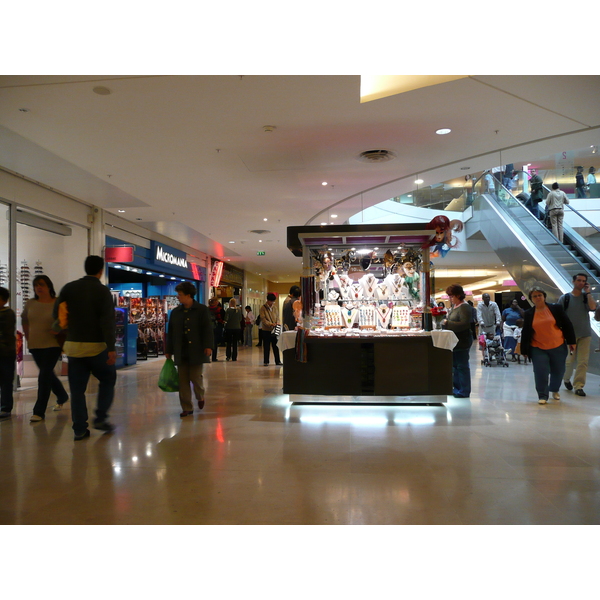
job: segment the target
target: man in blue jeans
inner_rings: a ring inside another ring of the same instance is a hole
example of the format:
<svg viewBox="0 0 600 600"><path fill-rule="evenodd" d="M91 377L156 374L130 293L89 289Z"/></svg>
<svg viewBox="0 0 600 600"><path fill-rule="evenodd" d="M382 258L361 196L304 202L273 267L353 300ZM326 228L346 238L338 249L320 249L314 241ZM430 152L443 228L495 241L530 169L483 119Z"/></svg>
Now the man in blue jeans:
<svg viewBox="0 0 600 600"><path fill-rule="evenodd" d="M61 326L67 329L67 336L63 351L69 357L68 376L71 394L71 408L75 442L91 436L88 427L88 414L85 394L90 375L96 377L99 382L96 411L93 425L94 429L109 432L114 431L114 426L108 422L108 412L113 401L116 380L115 323L115 314L112 296L108 288L100 282L104 269L104 258L92 255L86 258L85 265L86 276L64 286L56 302L54 312L61 322Z"/></svg>

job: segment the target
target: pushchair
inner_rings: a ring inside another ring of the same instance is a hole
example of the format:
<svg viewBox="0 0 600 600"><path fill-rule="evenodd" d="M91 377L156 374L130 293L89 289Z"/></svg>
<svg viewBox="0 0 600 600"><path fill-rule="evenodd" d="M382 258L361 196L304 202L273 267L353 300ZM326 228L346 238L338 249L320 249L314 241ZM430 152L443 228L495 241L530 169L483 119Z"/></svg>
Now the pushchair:
<svg viewBox="0 0 600 600"><path fill-rule="evenodd" d="M482 357L481 364L489 368L494 363L499 366L502 366L508 368L509 364L506 358L506 352L502 345L501 337L498 335L488 338L483 334L479 336L479 345L482 352Z"/></svg>

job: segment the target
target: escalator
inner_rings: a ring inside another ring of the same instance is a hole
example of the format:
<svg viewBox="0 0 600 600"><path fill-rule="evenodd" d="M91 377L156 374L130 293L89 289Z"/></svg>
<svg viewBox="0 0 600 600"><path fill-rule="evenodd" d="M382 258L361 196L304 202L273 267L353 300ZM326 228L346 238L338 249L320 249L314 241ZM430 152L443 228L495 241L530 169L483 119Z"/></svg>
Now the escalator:
<svg viewBox="0 0 600 600"><path fill-rule="evenodd" d="M473 218L466 223L466 234L468 238L481 233L501 260L505 268L526 296L534 285L546 290L548 302L556 302L561 294L571 291L573 276L578 273L586 273L591 287L591 292L598 300L600 289L600 255L594 244L600 245L600 233L589 221L581 231L590 235L583 236L578 232L579 228L565 224L564 231L565 244L560 243L538 218L532 215L519 200L503 187L497 185L495 194L483 192L483 177L474 185ZM593 320L593 313L589 313L592 326L592 349L598 348L600 328L600 323ZM600 353L590 352L589 372L600 375Z"/></svg>

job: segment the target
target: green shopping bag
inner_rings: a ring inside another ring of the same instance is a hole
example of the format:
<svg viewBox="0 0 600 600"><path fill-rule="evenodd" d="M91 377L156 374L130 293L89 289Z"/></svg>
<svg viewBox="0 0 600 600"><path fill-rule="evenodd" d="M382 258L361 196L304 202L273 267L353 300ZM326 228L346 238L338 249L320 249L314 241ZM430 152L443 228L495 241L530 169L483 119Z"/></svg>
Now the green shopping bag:
<svg viewBox="0 0 600 600"><path fill-rule="evenodd" d="M158 381L158 387L165 392L177 392L179 389L179 381L177 369L172 359L166 359L165 363L160 373Z"/></svg>

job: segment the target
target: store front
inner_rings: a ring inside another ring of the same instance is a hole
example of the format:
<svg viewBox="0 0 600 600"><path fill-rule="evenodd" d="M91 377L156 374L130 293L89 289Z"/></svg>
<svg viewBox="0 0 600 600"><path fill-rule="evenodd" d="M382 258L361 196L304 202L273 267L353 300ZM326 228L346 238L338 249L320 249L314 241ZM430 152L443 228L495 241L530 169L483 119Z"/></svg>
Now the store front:
<svg viewBox="0 0 600 600"><path fill-rule="evenodd" d="M117 351L118 367L133 364L138 360L144 360L164 354L166 330L170 311L179 304L175 287L184 280L194 284L198 291L196 298L200 303L205 303L205 292L203 283L206 279L206 269L198 264L190 260L185 252L154 241L150 242L150 248L135 246L121 240L107 236L105 254L107 266L108 286L113 294L117 311Z"/></svg>
<svg viewBox="0 0 600 600"><path fill-rule="evenodd" d="M245 300L243 296L244 278L244 271L228 264L216 260L213 264L213 279L211 282L212 296L217 298L225 309L227 304L233 297L237 302L238 306Z"/></svg>

